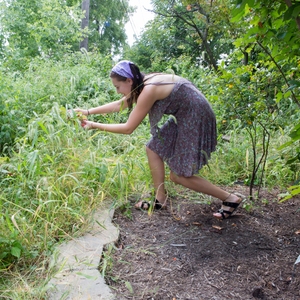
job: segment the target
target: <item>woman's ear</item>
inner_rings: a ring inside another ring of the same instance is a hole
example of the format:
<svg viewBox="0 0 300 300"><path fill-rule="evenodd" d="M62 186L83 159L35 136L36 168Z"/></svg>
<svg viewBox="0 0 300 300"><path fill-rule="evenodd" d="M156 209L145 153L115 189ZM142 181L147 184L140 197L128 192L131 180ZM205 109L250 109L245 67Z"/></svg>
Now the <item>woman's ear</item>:
<svg viewBox="0 0 300 300"><path fill-rule="evenodd" d="M127 83L128 83L132 85L133 84L133 80L130 78L128 78L126 79Z"/></svg>

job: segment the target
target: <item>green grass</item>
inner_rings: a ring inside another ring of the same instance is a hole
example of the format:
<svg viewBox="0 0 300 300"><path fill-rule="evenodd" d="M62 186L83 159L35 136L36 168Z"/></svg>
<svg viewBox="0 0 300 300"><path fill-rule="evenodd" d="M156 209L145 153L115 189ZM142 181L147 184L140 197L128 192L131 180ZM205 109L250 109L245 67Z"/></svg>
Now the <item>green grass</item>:
<svg viewBox="0 0 300 300"><path fill-rule="evenodd" d="M133 197L137 200L140 195L152 192L152 183L144 147L150 136L148 122L144 121L131 136L83 130L75 119L67 119L66 108L81 107L91 107L101 104L108 99L113 100L116 96L111 85L98 74L105 74L107 67L91 60L86 64L74 63L70 60L56 64L49 62L43 64L35 63L26 74L16 76L10 83L11 88L6 90L8 100L4 107L7 112L20 111L12 120L8 114L3 120L11 119L15 129L21 131L11 152L12 156L0 158L0 289L2 299L42 299L45 295L47 283L52 276L53 268L49 265L50 257L58 243L83 234L88 227L91 213L105 201L112 203L117 207L124 207L126 212L130 203L128 199ZM239 179L247 183L250 175L252 158L249 138L245 132L237 126L226 133L231 137L229 143L219 138L219 144L208 165L199 174L218 185L229 186ZM264 178L264 185L270 188L275 186L283 188L299 178L299 163L295 162L291 165L286 164L287 159L295 154L292 147L278 152L278 147L286 141L286 135L278 131L272 138L268 162ZM92 119L110 123L124 122L127 117L126 113L92 117ZM173 196L184 189L167 181L166 186L169 194ZM199 201L208 202L207 198L199 196ZM81 57L81 62L87 58ZM165 176L168 178L168 168Z"/></svg>
<svg viewBox="0 0 300 300"><path fill-rule="evenodd" d="M4 298L23 299L41 299L46 291L46 285L51 276L51 268L47 265L57 243L82 234L89 224L89 215L104 201L111 201L118 207L128 205L128 197L151 192L151 180L144 148L145 143L149 136L147 123L143 123L135 133L130 136L83 130L75 121L65 118L66 113L64 108L55 104L49 112L31 121L27 134L18 143L18 150L13 157L3 162L0 167L1 185L0 200L1 252L1 290ZM230 143L220 142L217 150L213 155L208 166L201 171L201 175L219 185L231 185L237 180L248 176L248 160L246 154L249 148L248 141L234 134ZM289 170L279 170L277 164L273 169L270 161L268 174L289 174ZM178 188L167 181L168 192L175 194ZM117 120L106 119L107 122L113 122ZM276 161L273 153L272 160Z"/></svg>

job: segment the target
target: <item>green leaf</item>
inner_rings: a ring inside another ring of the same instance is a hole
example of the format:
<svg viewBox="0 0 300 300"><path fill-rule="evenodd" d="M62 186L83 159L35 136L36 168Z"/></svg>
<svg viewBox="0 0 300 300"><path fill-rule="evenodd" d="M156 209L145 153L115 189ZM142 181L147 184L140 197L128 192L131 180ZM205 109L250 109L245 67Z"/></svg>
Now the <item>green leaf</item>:
<svg viewBox="0 0 300 300"><path fill-rule="evenodd" d="M297 186L293 186L289 188L290 191L292 196L294 196L300 194L300 186L299 185Z"/></svg>
<svg viewBox="0 0 300 300"><path fill-rule="evenodd" d="M300 81L295 80L291 80L290 82L289 80L289 84L299 87L300 87Z"/></svg>
<svg viewBox="0 0 300 300"><path fill-rule="evenodd" d="M294 140L296 139L296 140L300 139L300 128L298 128L298 129L291 132L289 136Z"/></svg>
<svg viewBox="0 0 300 300"><path fill-rule="evenodd" d="M295 4L289 7L287 11L285 12L284 16L284 20L286 21L292 18L296 18L299 15L300 11L300 3L296 3L298 4Z"/></svg>
<svg viewBox="0 0 300 300"><path fill-rule="evenodd" d="M293 85L289 87L286 91L288 91L292 90L297 87L299 87L297 85Z"/></svg>
<svg viewBox="0 0 300 300"><path fill-rule="evenodd" d="M46 134L50 134L49 133L47 129L42 122L37 122L38 124L41 128Z"/></svg>
<svg viewBox="0 0 300 300"><path fill-rule="evenodd" d="M298 3L292 6L294 6L294 7L292 15L294 18L298 17L300 13L300 4Z"/></svg>
<svg viewBox="0 0 300 300"><path fill-rule="evenodd" d="M11 250L11 254L15 257L20 258L21 253L21 249L18 247L12 247Z"/></svg>
<svg viewBox="0 0 300 300"><path fill-rule="evenodd" d="M296 141L292 140L290 141L289 141L285 143L279 147L278 146L278 150L281 150L291 145Z"/></svg>
<svg viewBox="0 0 300 300"><path fill-rule="evenodd" d="M255 5L255 0L249 0L245 2L247 3L249 7L254 7Z"/></svg>
<svg viewBox="0 0 300 300"><path fill-rule="evenodd" d="M129 284L131 283L127 281L126 280L125 285L130 292L132 295L133 293L134 292L131 284Z"/></svg>
<svg viewBox="0 0 300 300"><path fill-rule="evenodd" d="M279 103L283 98L283 94L280 92L278 92L276 96L276 103Z"/></svg>
<svg viewBox="0 0 300 300"><path fill-rule="evenodd" d="M7 157L0 157L0 164L4 163L9 161L9 158Z"/></svg>
<svg viewBox="0 0 300 300"><path fill-rule="evenodd" d="M233 22L238 22L244 15L244 10L240 11L236 13L233 12L233 16L230 21Z"/></svg>
<svg viewBox="0 0 300 300"><path fill-rule="evenodd" d="M277 33L277 38L281 40L284 39L287 34L287 32L282 32L278 34Z"/></svg>

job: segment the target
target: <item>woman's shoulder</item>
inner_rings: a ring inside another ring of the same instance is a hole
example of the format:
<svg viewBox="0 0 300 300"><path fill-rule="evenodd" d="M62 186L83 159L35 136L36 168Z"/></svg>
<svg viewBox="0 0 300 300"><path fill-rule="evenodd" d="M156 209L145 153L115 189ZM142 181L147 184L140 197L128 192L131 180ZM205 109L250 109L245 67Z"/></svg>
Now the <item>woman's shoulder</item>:
<svg viewBox="0 0 300 300"><path fill-rule="evenodd" d="M174 83L178 82L181 78L180 76L174 74L160 73L154 73L146 75L145 75L144 79L144 83L147 85L147 84L151 84L168 83Z"/></svg>
<svg viewBox="0 0 300 300"><path fill-rule="evenodd" d="M149 77L145 76L144 81L144 86L143 90L141 94L144 95L151 95L155 100L159 100L164 99L169 96L173 89L176 83L182 79L181 77L173 74L166 74L158 73L160 74L155 74L155 76L151 76L151 74Z"/></svg>

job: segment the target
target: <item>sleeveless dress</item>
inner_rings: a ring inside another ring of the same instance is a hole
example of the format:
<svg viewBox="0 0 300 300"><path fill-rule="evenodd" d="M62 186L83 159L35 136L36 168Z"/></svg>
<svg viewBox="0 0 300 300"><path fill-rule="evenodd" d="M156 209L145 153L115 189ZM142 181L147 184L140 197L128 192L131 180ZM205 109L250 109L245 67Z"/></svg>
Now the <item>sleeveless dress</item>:
<svg viewBox="0 0 300 300"><path fill-rule="evenodd" d="M156 101L149 112L149 117L152 137L147 144L148 147L162 158L168 165L171 171L180 176L189 177L198 173L201 168L208 163L212 153L216 148L217 142L216 119L213 111L209 103L203 94L189 81L181 77L178 82L174 83L174 87L169 96L164 99ZM159 128L159 123L164 115L170 115L170 118ZM157 85L161 83L151 83Z"/></svg>

